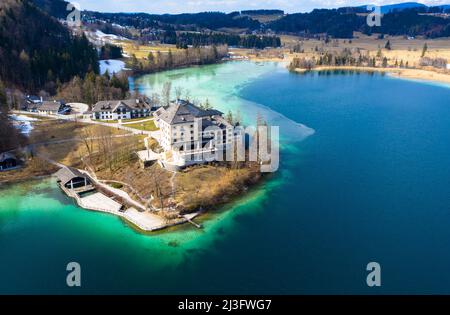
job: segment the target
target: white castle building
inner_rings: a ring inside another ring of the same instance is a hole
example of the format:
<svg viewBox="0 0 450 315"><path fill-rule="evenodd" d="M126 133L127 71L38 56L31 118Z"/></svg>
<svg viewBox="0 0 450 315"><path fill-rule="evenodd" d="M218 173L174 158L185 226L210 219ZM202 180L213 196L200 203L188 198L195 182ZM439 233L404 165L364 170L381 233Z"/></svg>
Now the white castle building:
<svg viewBox="0 0 450 315"><path fill-rule="evenodd" d="M202 109L187 101L181 100L177 100L169 105L159 108L154 114L156 126L160 128L160 144L164 151L164 158L159 160L163 167L174 170L190 165L202 163L213 160L216 154L221 154L232 143L234 135L234 126L225 119L222 112L212 109Z"/></svg>

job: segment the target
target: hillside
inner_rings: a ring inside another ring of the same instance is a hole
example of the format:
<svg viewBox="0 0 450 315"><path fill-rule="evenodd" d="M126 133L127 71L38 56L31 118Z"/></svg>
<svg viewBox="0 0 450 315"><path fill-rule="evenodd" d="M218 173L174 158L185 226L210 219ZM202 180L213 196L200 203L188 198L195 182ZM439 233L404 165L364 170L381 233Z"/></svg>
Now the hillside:
<svg viewBox="0 0 450 315"><path fill-rule="evenodd" d="M380 33L392 35L408 35L413 36L422 35L431 38L442 37L446 37L450 36L450 19L429 15L420 14L417 10L411 9L398 12L396 11L383 16L381 27L375 27L369 28L366 24L362 29L363 32L367 34L376 33Z"/></svg>
<svg viewBox="0 0 450 315"><path fill-rule="evenodd" d="M445 6L428 8L426 7L396 9L391 5L392 12L383 15L381 27L368 27L365 14L361 12L362 8L320 9L316 9L309 13L304 13L290 14L267 25L273 30L280 33L287 33L311 36L319 34L326 34L338 38L348 38L352 37L353 32L362 32L366 34L379 33L394 35L424 36L432 38L450 36L450 18L446 18L430 15L425 13L445 12Z"/></svg>
<svg viewBox="0 0 450 315"><path fill-rule="evenodd" d="M108 13L84 11L86 18L103 22L98 24L105 27L114 24L131 27L141 30L146 29L153 35L144 37L148 40L161 40L168 36L175 31L193 31L198 32L221 31L235 34L249 33L255 31L273 30L278 34L289 34L307 36L313 36L325 34L337 38L351 38L354 32L362 32L366 34L381 33L392 35L426 36L432 38L449 36L450 18L446 18L436 13L450 13L450 5L427 6L416 2L406 2L397 4L383 5L380 12L384 13L382 27L374 28L369 28L366 23L367 5L355 7L346 7L335 9L316 9L307 13L300 13L286 14L281 10L246 10L239 12L224 13L220 12L204 12L188 14L165 14L161 15L144 13ZM59 17L65 13L65 7L67 3L62 0L32 0L36 4L54 16ZM162 35L156 35L156 30L160 30Z"/></svg>
<svg viewBox="0 0 450 315"><path fill-rule="evenodd" d="M283 10L245 10L240 12L240 16L246 16L261 23L262 24L266 24L277 20L284 16L284 14L285 14Z"/></svg>
<svg viewBox="0 0 450 315"><path fill-rule="evenodd" d="M108 13L92 12L86 11L85 14L92 18L100 19L112 23L139 28L158 27L163 29L182 30L193 30L205 29L216 30L222 28L243 28L256 29L260 27L260 23L246 16L240 16L239 12L235 12L227 14L220 12L203 12L199 13L171 14L158 15L143 13Z"/></svg>
<svg viewBox="0 0 450 315"><path fill-rule="evenodd" d="M34 4L46 12L50 15L57 18L66 18L69 12L65 9L67 9L68 2L61 0L32 0Z"/></svg>
<svg viewBox="0 0 450 315"><path fill-rule="evenodd" d="M381 6L381 13L384 14L392 12L397 11L397 12L402 11L406 9L410 9L417 8L423 9L427 8L427 6L423 4L415 2L404 2L406 3L402 3L387 5Z"/></svg>
<svg viewBox="0 0 450 315"><path fill-rule="evenodd" d="M43 89L53 93L57 83L69 81L74 75L83 76L90 71L98 72L98 59L96 50L91 46L86 38L72 35L67 28L38 8L28 0L1 0L0 5L0 77L6 86L13 86L31 91Z"/></svg>
<svg viewBox="0 0 450 315"><path fill-rule="evenodd" d="M340 10L336 9L332 10L324 9L316 9L309 13L302 13L290 14L278 20L271 23L268 27L277 32L294 33L301 35L327 34L339 38L347 38L352 37L353 32L361 27L365 22L365 17L360 16L352 12L348 13L348 10Z"/></svg>

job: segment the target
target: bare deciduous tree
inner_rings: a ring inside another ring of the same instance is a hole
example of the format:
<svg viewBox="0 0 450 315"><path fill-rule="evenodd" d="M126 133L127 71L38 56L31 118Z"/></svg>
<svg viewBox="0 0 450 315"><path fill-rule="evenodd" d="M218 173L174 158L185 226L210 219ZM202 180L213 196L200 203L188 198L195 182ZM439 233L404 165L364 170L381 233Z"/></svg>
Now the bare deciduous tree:
<svg viewBox="0 0 450 315"><path fill-rule="evenodd" d="M162 91L163 104L166 106L167 106L170 104L171 94L172 85L170 81L164 83Z"/></svg>

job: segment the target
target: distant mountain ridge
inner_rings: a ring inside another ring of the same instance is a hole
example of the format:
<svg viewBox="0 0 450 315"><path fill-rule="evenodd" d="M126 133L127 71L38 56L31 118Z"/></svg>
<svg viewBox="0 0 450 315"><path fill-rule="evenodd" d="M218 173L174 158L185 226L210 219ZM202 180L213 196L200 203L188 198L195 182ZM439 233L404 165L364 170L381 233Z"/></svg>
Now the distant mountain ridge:
<svg viewBox="0 0 450 315"><path fill-rule="evenodd" d="M416 2L406 2L402 3L399 3L387 5L382 5L381 8L381 12L382 14L386 14L395 11L402 11L408 9L421 8L425 8L429 7L424 4ZM374 6L373 4L370 6ZM368 5L364 6L367 7L367 6Z"/></svg>
<svg viewBox="0 0 450 315"><path fill-rule="evenodd" d="M384 14L390 13L396 11L398 12L401 11L409 9L419 9L417 8L424 9L437 8L450 9L450 4L444 5L437 5L429 6L422 3L416 2L402 2L404 3L399 3L387 5L382 5L381 8L381 13ZM369 5L365 5L358 7L361 8L367 8L367 6L374 6L374 4L367 4Z"/></svg>
<svg viewBox="0 0 450 315"><path fill-rule="evenodd" d="M381 12L384 13L382 27L368 27L364 13L368 13L367 6L349 7L334 9L315 9L308 13L281 14L282 10L255 10L229 13L215 12L175 14L123 13L109 13L84 11L83 15L91 20L99 20L114 24L142 29L158 29L166 32L183 31L201 32L238 30L249 33L256 32L263 33L267 30L271 30L278 34L291 34L309 37L327 35L338 38L351 38L354 32L362 32L366 34L379 33L393 35L437 37L445 37L450 36L450 18L445 18L442 13L450 14L450 4L446 5L429 6L416 2L405 2L381 6ZM54 16L58 16L66 12L64 6L68 3L61 0L32 0L36 4ZM268 14L279 13L279 16L268 19L252 17L251 15L256 13ZM245 12L252 14L241 14Z"/></svg>

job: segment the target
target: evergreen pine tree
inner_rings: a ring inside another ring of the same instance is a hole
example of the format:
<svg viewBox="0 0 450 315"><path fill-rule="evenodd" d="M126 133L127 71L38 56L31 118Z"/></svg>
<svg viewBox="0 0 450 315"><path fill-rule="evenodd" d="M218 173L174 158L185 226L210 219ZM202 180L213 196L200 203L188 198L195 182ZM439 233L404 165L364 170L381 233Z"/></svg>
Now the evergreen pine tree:
<svg viewBox="0 0 450 315"><path fill-rule="evenodd" d="M386 43L385 48L385 49L390 50L391 50L391 44L389 39Z"/></svg>
<svg viewBox="0 0 450 315"><path fill-rule="evenodd" d="M3 108L6 107L7 103L7 100L5 88L2 81L0 79L0 112L2 107Z"/></svg>
<svg viewBox="0 0 450 315"><path fill-rule="evenodd" d="M425 43L423 47L421 57L424 57L428 49L427 43Z"/></svg>

